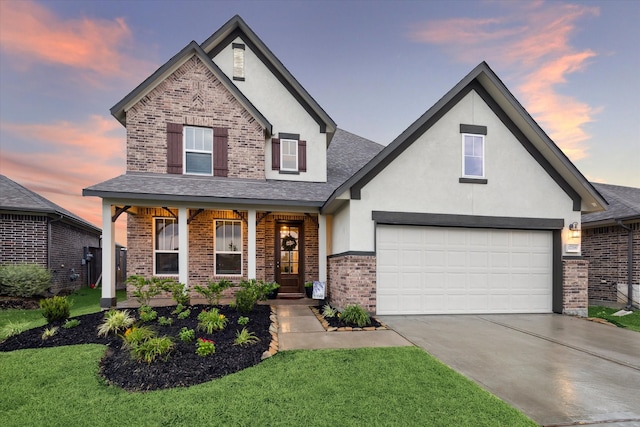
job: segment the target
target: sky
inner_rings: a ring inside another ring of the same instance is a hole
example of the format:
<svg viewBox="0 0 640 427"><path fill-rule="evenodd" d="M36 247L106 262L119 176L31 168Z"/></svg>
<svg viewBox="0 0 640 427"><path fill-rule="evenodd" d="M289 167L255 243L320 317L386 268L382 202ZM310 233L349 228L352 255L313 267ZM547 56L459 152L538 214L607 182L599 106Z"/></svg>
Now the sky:
<svg viewBox="0 0 640 427"><path fill-rule="evenodd" d="M535 120L588 179L594 182L640 187L640 25L640 0L568 1L447 0L411 1L234 1L160 0L62 1L0 0L0 173L101 227L101 199L82 196L82 189L125 173L125 130L108 110L192 40L201 43L234 15L239 14L341 128L386 145L409 126L480 62L486 61ZM116 240L126 244L125 221L118 220Z"/></svg>

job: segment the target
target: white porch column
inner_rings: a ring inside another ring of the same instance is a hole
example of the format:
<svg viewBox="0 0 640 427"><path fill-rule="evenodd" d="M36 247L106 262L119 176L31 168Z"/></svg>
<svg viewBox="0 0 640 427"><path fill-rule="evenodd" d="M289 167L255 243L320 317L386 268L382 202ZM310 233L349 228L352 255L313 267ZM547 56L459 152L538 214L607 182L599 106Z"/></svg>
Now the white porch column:
<svg viewBox="0 0 640 427"><path fill-rule="evenodd" d="M115 268L115 227L112 221L112 208L111 204L103 199L102 202L102 290L100 304L101 308L106 308L115 307L117 301L116 297Z"/></svg>
<svg viewBox="0 0 640 427"><path fill-rule="evenodd" d="M326 216L318 213L318 250L319 258L318 262L319 268L319 282L327 282L327 235Z"/></svg>
<svg viewBox="0 0 640 427"><path fill-rule="evenodd" d="M178 218L179 250L178 261L179 259L179 282L185 285L188 285L189 269L189 263L188 259L189 249L189 241L187 219L188 221L188 208L184 207L180 207L178 210Z"/></svg>
<svg viewBox="0 0 640 427"><path fill-rule="evenodd" d="M248 209L248 240L248 250L247 257L248 255L247 266L248 269L247 274L247 279L255 279L256 277L256 210L254 209Z"/></svg>

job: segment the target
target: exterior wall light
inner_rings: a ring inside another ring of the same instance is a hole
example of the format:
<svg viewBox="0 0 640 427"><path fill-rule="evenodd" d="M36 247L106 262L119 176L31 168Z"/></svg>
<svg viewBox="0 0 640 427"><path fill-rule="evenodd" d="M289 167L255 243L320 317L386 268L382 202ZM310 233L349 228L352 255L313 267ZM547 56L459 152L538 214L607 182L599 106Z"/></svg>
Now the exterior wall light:
<svg viewBox="0 0 640 427"><path fill-rule="evenodd" d="M581 235L581 230L579 224L576 222L574 222L569 225L569 229L571 232L571 234L570 234L572 238L579 238Z"/></svg>

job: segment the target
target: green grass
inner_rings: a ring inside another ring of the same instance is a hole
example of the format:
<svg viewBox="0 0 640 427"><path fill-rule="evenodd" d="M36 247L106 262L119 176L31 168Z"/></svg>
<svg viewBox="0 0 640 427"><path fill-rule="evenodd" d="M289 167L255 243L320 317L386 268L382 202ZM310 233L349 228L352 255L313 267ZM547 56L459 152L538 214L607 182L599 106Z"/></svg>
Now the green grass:
<svg viewBox="0 0 640 427"><path fill-rule="evenodd" d="M0 353L0 412L3 426L45 425L52 426L73 426L77 425L108 426L122 424L142 426L180 426L184 425L239 426L290 425L326 426L331 425L351 426L374 425L503 426L535 426L533 422L516 410L441 363L423 351L414 347L282 352L256 366L222 378L192 387L142 393L130 393L106 384L98 375L98 363L106 347L98 345L76 346Z"/></svg>
<svg viewBox="0 0 640 427"><path fill-rule="evenodd" d="M619 317L611 315L620 310L618 309L599 306L591 306L588 310L589 317L596 317L604 319L620 327L626 328L635 331L640 332L640 310L636 310L631 314Z"/></svg>
<svg viewBox="0 0 640 427"><path fill-rule="evenodd" d="M7 310L0 310L0 340L6 339L6 332L5 327L9 324L19 324L24 329L29 329L45 325L46 321L42 314L40 309L32 310L22 310L11 309ZM73 303L71 307L71 316L73 317L96 312L100 310L99 302L101 297L101 289L82 288L69 296ZM121 301L126 299L126 291L117 291L117 300Z"/></svg>

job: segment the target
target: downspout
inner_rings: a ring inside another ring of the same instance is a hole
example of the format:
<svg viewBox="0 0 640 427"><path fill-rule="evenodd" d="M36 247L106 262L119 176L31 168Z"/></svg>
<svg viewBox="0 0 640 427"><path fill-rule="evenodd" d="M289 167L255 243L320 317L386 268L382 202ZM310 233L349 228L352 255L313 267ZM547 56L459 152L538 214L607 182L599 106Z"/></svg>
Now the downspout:
<svg viewBox="0 0 640 427"><path fill-rule="evenodd" d="M632 281L633 277L633 232L632 228L623 224L621 220L617 220L617 224L624 229L628 231L628 300L626 308L627 310L631 310L633 305L633 295L632 297L633 289Z"/></svg>

